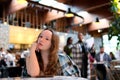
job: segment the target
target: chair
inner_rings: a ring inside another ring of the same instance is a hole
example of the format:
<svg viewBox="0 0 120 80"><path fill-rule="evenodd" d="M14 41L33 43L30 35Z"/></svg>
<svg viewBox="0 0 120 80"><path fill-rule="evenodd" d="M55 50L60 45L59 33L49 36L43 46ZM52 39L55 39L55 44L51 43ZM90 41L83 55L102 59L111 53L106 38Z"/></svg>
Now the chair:
<svg viewBox="0 0 120 80"><path fill-rule="evenodd" d="M116 68L115 67L114 63L111 63L111 67L110 65L108 69L107 68L108 73L107 71L109 79L112 80L120 80L120 69Z"/></svg>
<svg viewBox="0 0 120 80"><path fill-rule="evenodd" d="M9 67L7 68L8 72L8 76L11 77L20 77L22 72L22 68L20 67Z"/></svg>

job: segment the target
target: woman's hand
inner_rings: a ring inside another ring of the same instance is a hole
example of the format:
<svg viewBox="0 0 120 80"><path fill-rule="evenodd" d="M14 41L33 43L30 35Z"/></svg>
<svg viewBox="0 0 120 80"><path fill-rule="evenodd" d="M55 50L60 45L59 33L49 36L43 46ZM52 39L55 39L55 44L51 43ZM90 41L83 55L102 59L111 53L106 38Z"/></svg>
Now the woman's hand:
<svg viewBox="0 0 120 80"><path fill-rule="evenodd" d="M31 50L35 50L33 51L38 50L38 43L33 43L31 47Z"/></svg>

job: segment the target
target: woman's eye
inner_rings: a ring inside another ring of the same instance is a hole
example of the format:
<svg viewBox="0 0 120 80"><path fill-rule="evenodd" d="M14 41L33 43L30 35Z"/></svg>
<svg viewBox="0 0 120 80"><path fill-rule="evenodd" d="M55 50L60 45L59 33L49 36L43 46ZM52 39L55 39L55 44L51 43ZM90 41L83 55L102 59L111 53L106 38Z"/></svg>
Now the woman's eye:
<svg viewBox="0 0 120 80"><path fill-rule="evenodd" d="M40 36L41 39L43 36Z"/></svg>
<svg viewBox="0 0 120 80"><path fill-rule="evenodd" d="M49 40L47 37L46 40Z"/></svg>

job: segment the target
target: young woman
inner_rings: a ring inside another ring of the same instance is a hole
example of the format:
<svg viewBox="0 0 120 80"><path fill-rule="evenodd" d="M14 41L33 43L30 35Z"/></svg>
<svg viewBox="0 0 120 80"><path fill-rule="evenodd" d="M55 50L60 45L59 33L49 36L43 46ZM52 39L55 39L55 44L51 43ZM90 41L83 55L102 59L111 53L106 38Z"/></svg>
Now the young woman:
<svg viewBox="0 0 120 80"><path fill-rule="evenodd" d="M76 65L74 63L69 57L69 56L66 55L61 53L58 53L59 47L59 39L57 35L52 30L47 28L48 29L43 30L39 35L36 42L32 44L30 51L30 55L26 58L26 65L28 74L32 77L47 76L57 76L55 75L64 76L80 76L80 72Z"/></svg>

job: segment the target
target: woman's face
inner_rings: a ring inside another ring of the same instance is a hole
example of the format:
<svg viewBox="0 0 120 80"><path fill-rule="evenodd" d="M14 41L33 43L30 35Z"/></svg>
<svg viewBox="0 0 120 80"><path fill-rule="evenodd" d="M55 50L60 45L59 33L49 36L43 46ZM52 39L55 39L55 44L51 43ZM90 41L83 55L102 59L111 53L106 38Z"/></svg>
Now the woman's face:
<svg viewBox="0 0 120 80"><path fill-rule="evenodd" d="M43 51L49 50L51 46L52 32L48 30L44 30L39 36L38 41L38 49L39 49Z"/></svg>

